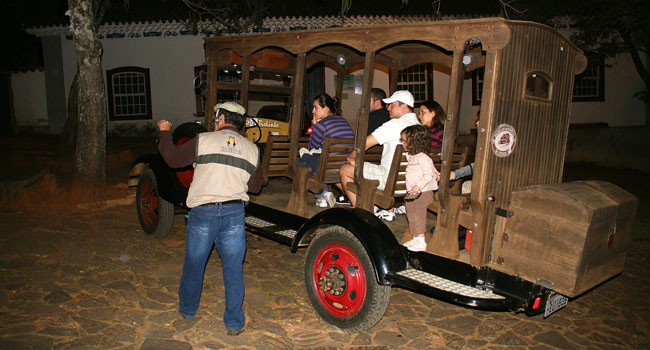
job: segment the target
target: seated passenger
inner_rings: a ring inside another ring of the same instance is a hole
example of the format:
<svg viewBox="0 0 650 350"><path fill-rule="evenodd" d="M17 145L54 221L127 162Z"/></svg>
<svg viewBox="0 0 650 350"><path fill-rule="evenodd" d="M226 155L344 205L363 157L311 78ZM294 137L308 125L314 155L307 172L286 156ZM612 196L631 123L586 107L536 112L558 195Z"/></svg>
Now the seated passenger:
<svg viewBox="0 0 650 350"><path fill-rule="evenodd" d="M385 104L382 100L386 98L386 93L381 88L372 88L371 92L368 122L367 135L369 135L386 122L390 120L390 116ZM336 197L336 204L343 205L352 205L344 193Z"/></svg>
<svg viewBox="0 0 650 350"><path fill-rule="evenodd" d="M441 147L443 142L444 126L446 118L446 114L438 102L434 101L426 101L421 104L418 117L421 123L428 128L429 135L431 139L431 145Z"/></svg>
<svg viewBox="0 0 650 350"><path fill-rule="evenodd" d="M403 129L412 125L419 124L417 117L413 112L414 99L411 93L406 90L400 90L395 92L391 97L383 100L387 104L391 119L375 130L372 134L367 136L366 143L366 150L377 144L383 145L382 155L380 165L366 162L363 165L363 175L365 179L379 180L378 188L382 189L385 187L389 169L391 165L396 146L400 141L400 134ZM353 208L356 204L356 195L347 189L347 184L354 181L354 160L356 153L352 152L348 158L348 164L343 165L340 170L342 188L349 199ZM394 219L394 212L391 217Z"/></svg>
<svg viewBox="0 0 650 350"><path fill-rule="evenodd" d="M382 100L386 98L386 94L383 89L377 88L372 88L371 92L370 101L370 105L369 110L370 110L368 122L367 135L369 135L386 122L390 120L390 116L385 104Z"/></svg>
<svg viewBox="0 0 650 350"><path fill-rule="evenodd" d="M320 158L320 153L326 137L354 138L355 134L346 120L341 116L337 114L337 100L326 94L321 94L316 97L313 102L312 117L312 132L308 141L307 149L301 149L301 156L298 161L298 165L312 169L310 176L313 176L317 170ZM325 191L317 200L317 205L324 207L328 205L333 208L335 201L334 195L330 192Z"/></svg>

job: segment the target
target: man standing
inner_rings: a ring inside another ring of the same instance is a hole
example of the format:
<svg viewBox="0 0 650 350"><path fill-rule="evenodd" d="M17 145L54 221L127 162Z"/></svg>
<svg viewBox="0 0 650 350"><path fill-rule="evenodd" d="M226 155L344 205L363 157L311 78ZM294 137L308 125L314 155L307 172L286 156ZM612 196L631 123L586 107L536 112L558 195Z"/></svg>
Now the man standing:
<svg viewBox="0 0 650 350"><path fill-rule="evenodd" d="M237 132L244 124L245 107L233 102L227 102L215 105L215 132L203 133L177 148L172 142L171 123L163 119L157 123L160 130L158 148L161 155L170 167L175 168L195 164L194 175L188 194L186 203L190 210L186 233L186 251L179 291L179 311L184 318L193 318L198 308L202 291L203 277L207 260L214 244L221 259L225 289L226 308L223 317L228 335L237 335L244 331L245 317L242 307L244 296L243 265L246 248L244 203L249 199L246 191L259 192L262 181L258 169L258 147Z"/></svg>
<svg viewBox="0 0 650 350"><path fill-rule="evenodd" d="M414 99L411 93L406 90L395 91L391 97L383 100L384 103L388 104L388 110L391 119L379 127L371 134L367 136L366 143L366 150L377 144L383 145L382 157L379 165L366 162L363 165L363 176L367 179L379 180L378 188L382 189L385 187L389 169L391 164L396 146L400 143L400 134L403 129L411 125L420 124L416 116L413 112ZM347 190L347 184L354 181L354 160L356 153L352 152L348 159L348 164L343 165L340 169L341 184L353 207L356 205L356 194Z"/></svg>
<svg viewBox="0 0 650 350"><path fill-rule="evenodd" d="M370 110L368 123L367 136L373 133L378 127L382 125L390 119L389 113L385 106L384 102L382 100L386 98L386 94L383 89L377 88L372 88L371 92L370 101L370 105L369 110Z"/></svg>

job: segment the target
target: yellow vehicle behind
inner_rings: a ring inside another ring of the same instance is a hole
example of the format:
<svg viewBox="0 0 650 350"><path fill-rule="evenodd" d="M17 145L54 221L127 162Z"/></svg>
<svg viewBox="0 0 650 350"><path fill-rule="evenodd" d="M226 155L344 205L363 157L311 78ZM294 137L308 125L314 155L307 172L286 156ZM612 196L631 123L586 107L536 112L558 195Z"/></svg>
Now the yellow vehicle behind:
<svg viewBox="0 0 650 350"><path fill-rule="evenodd" d="M255 117L249 116L246 119L245 128L246 126L246 134L249 140L257 144L266 143L269 135L289 135L289 107L282 105L268 105L260 108Z"/></svg>

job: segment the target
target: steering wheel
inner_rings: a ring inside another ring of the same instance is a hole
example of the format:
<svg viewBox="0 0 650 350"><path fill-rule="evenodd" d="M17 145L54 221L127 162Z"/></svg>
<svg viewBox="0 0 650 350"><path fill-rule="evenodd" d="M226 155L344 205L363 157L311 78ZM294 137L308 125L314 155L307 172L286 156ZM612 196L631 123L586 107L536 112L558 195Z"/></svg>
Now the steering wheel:
<svg viewBox="0 0 650 350"><path fill-rule="evenodd" d="M260 126L256 119L253 117L247 117L247 125L245 128L245 132L247 136L248 139L252 142L257 144L261 139L262 137L262 131Z"/></svg>

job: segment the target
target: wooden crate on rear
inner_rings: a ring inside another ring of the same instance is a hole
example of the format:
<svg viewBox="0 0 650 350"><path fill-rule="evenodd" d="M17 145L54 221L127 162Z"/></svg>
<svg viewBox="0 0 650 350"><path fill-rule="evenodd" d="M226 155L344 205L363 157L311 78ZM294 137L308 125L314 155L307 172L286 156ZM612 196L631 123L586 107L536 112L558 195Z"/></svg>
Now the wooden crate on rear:
<svg viewBox="0 0 650 350"><path fill-rule="evenodd" d="M595 181L580 181L559 184L531 186L513 190L505 221L505 229L500 232L495 232L490 263L491 267L509 274L514 274L570 297L576 296L622 272L631 232L631 227L638 203L637 198L616 186L608 183Z"/></svg>

